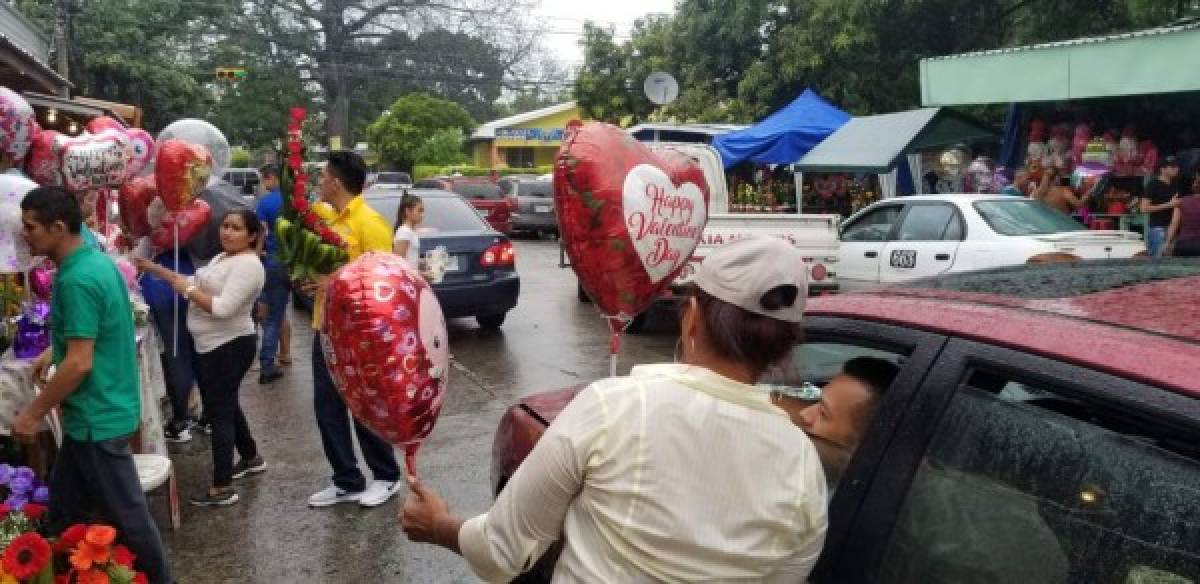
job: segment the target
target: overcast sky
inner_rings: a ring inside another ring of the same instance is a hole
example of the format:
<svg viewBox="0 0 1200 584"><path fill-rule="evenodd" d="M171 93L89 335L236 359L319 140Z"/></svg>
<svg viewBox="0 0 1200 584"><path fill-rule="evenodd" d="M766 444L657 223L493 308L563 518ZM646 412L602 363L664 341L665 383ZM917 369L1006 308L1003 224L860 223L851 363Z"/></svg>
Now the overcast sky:
<svg viewBox="0 0 1200 584"><path fill-rule="evenodd" d="M583 57L582 49L577 45L582 35L583 25L586 20L591 20L599 24L615 26L619 41L626 39L634 20L649 13L668 13L673 11L674 0L541 0L541 5L536 14L547 33L544 44L565 66L574 67L582 63Z"/></svg>

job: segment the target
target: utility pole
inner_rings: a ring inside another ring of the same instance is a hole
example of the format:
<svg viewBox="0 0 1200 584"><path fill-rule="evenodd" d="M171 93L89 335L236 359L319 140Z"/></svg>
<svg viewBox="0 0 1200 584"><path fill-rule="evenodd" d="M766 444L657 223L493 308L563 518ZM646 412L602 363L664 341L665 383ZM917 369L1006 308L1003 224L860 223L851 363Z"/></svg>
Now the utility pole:
<svg viewBox="0 0 1200 584"><path fill-rule="evenodd" d="M65 79L69 79L69 53L67 43L67 28L68 8L67 3L71 0L54 0L54 40L58 74Z"/></svg>

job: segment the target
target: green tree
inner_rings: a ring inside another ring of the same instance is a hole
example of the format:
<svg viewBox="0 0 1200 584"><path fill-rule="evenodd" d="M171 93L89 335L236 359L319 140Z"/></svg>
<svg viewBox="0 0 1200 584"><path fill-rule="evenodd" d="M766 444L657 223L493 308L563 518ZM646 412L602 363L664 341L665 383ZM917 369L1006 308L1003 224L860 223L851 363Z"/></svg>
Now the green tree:
<svg viewBox="0 0 1200 584"><path fill-rule="evenodd" d="M251 154L245 147L238 146L231 149L230 167L237 168L243 168L251 166Z"/></svg>
<svg viewBox="0 0 1200 584"><path fill-rule="evenodd" d="M415 151L413 157L415 164L445 166L465 163L468 159L464 147L464 135L462 129L457 127L437 130L420 146Z"/></svg>
<svg viewBox="0 0 1200 584"><path fill-rule="evenodd" d="M424 93L412 93L397 99L386 112L367 128L367 136L372 147L379 155L384 165L400 170L411 171L418 151L439 131L456 129L463 133L470 132L476 124L467 111L456 103Z"/></svg>

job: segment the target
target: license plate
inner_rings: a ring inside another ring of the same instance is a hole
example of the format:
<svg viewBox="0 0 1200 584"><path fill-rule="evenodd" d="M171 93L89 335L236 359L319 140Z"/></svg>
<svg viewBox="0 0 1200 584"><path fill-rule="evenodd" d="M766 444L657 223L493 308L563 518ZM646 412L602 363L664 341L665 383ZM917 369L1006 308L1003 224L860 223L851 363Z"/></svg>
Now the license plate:
<svg viewBox="0 0 1200 584"><path fill-rule="evenodd" d="M553 211L551 206L540 205L535 207L535 213L549 213Z"/></svg>

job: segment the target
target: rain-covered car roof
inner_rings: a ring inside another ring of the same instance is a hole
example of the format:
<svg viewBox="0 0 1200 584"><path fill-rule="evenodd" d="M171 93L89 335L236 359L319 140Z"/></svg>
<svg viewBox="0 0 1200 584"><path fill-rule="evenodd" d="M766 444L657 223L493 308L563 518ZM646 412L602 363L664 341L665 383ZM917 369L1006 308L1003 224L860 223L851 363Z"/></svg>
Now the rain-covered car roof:
<svg viewBox="0 0 1200 584"><path fill-rule="evenodd" d="M805 314L854 317L933 331L1005 346L1200 395L1200 307L1200 259L1131 260L1015 267L946 276L873 291L823 297L810 301Z"/></svg>

